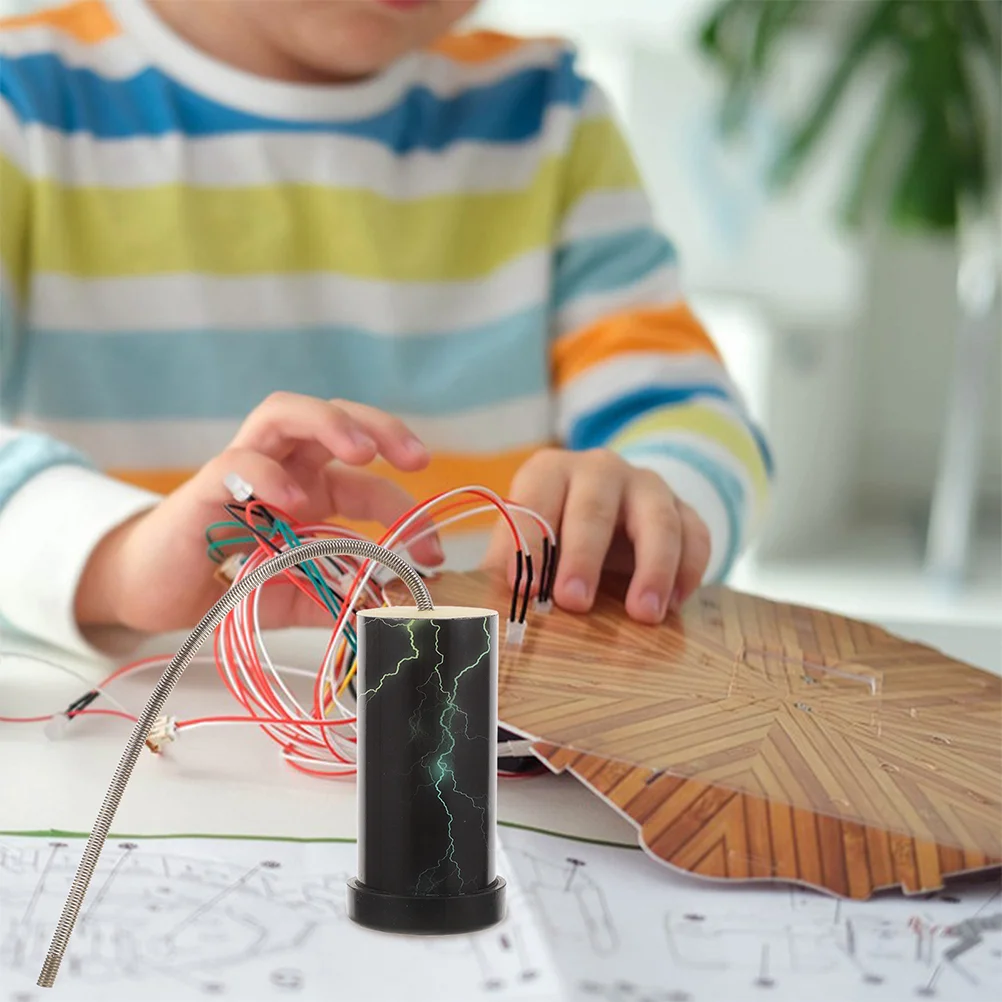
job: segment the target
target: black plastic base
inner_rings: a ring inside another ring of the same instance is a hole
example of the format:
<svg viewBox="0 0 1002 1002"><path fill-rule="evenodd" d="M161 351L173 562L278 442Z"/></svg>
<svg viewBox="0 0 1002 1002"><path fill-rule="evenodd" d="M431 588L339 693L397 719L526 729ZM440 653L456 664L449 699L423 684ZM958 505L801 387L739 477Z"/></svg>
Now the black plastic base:
<svg viewBox="0 0 1002 1002"><path fill-rule="evenodd" d="M385 932L425 935L466 934L495 925L504 918L506 885L503 878L499 877L484 890L475 893L452 896L403 896L372 890L353 878L347 883L347 915L359 925Z"/></svg>

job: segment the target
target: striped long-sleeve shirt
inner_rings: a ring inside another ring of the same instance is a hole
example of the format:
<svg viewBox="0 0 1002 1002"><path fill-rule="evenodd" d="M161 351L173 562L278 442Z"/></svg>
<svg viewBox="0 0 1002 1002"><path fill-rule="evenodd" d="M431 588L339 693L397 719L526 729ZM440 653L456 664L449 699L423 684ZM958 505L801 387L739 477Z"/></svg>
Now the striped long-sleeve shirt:
<svg viewBox="0 0 1002 1002"><path fill-rule="evenodd" d="M403 480L416 497L474 481L504 493L520 463L543 444L609 449L660 472L712 529L711 578L725 575L762 509L769 478L768 457L713 344L680 296L675 250L655 225L633 161L600 89L579 74L572 49L562 43L484 33L450 36L361 83L332 86L301 85L257 78L212 60L171 33L142 2L86 0L0 25L0 401L4 422L0 437L0 616L23 630L74 646L83 643L72 622L72 599L82 567L97 541L116 524L180 483L229 441L243 418L275 389L362 401L402 416L433 451L430 467Z"/></svg>

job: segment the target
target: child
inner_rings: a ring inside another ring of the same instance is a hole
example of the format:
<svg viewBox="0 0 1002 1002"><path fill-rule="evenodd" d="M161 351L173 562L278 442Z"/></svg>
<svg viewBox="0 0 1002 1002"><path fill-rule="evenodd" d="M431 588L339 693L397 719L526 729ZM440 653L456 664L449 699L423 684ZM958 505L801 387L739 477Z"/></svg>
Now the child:
<svg viewBox="0 0 1002 1002"><path fill-rule="evenodd" d="M84 0L5 22L0 31L0 232L3 427L0 431L0 616L16 628L75 650L111 644L101 628L154 631L190 626L220 593L204 551L203 529L218 517L226 473L242 475L262 498L307 521L332 516L390 522L417 497L469 483L482 483L544 513L563 536L555 601L574 612L590 609L603 566L629 570L628 614L655 624L705 580L724 577L762 510L768 479L768 458L708 337L680 298L673 247L656 231L631 158L599 89L579 75L572 52L559 42L450 31L476 0ZM311 622L311 605L293 603L267 610L271 625ZM434 540L411 556L429 565L443 558ZM487 562L507 559L496 541Z"/></svg>

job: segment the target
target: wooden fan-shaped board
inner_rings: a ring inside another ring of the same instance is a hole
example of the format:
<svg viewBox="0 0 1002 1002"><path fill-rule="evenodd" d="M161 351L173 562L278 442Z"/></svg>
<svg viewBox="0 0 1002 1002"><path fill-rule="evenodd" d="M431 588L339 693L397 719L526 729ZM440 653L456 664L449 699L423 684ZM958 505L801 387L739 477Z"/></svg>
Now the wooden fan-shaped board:
<svg viewBox="0 0 1002 1002"><path fill-rule="evenodd" d="M637 825L644 848L668 864L710 877L800 881L847 897L864 898L880 887L901 886L907 893L938 889L947 875L997 867L1002 859L1002 679L873 626L820 611L753 597L722 588L703 589L661 628L635 624L626 617L619 597L606 591L588 616L530 614L528 633L521 647L501 645L498 713L506 726L536 740L536 753L555 770L568 770ZM511 594L500 580L481 574L444 574L428 583L437 603L494 607L505 617Z"/></svg>

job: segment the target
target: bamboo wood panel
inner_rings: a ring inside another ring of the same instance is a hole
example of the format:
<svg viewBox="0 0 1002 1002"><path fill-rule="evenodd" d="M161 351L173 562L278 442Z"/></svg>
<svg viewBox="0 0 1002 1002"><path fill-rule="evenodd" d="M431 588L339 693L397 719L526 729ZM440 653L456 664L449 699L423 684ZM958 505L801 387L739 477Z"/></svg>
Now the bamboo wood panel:
<svg viewBox="0 0 1002 1002"><path fill-rule="evenodd" d="M716 879L778 881L806 884L847 898L866 899L878 891L899 886L908 894L942 889L946 877L997 868L1000 862L979 851L940 845L834 817L797 809L782 803L694 780L641 768L541 742L534 747L538 755L556 772L568 771L637 826L642 846L652 855L671 866L701 876Z"/></svg>
<svg viewBox="0 0 1002 1002"><path fill-rule="evenodd" d="M553 767L567 768L635 822L649 851L673 865L716 876L794 879L862 898L877 888L899 884L909 891L939 887L943 875L997 865L1002 856L1002 679L873 626L819 611L752 597L723 588L706 588L660 629L629 622L616 595L603 592L589 616L532 614L522 647L502 646L498 712L506 726L564 751L540 751ZM511 595L501 581L483 574L444 574L428 582L437 603L494 607L505 617Z"/></svg>

